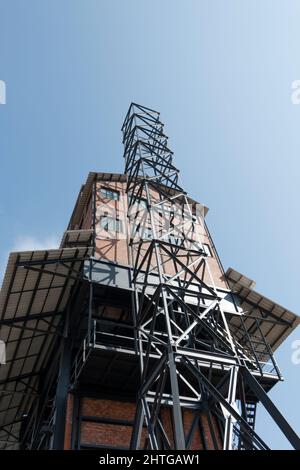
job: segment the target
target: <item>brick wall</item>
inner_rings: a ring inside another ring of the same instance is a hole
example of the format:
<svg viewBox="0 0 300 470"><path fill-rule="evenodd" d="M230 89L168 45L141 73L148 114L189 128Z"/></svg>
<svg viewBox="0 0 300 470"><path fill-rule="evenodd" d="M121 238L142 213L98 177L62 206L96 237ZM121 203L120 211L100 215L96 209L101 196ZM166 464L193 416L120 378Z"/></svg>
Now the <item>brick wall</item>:
<svg viewBox="0 0 300 470"><path fill-rule="evenodd" d="M128 243L126 227L127 221L127 206L126 183L105 181L97 183L97 188L96 207L97 205L96 218L97 233L96 242L96 253L99 258L127 265L130 264L130 255ZM226 282L223 278L223 274L216 258L216 254L212 245L205 227L200 224L195 224L195 234L190 236L194 237L209 246L213 256L207 260L212 277L216 286L222 288L227 288ZM110 234L104 230L99 229L100 225L100 217L106 213L114 217L115 216L122 221L123 234ZM120 200L112 200L102 199L100 191L101 187L109 188L120 193ZM207 269L203 269L198 272L203 281L211 285L211 277ZM168 274L175 274L173 262L168 262L163 265ZM91 220L90 215L90 210L86 209L87 214L85 220L84 227L87 228L87 221ZM161 253L162 261L165 262L167 258L165 254ZM156 192L151 189L152 197L156 199ZM154 266L157 261L153 258ZM141 251L141 257L143 254L143 247ZM141 214L141 220L144 218ZM176 226L176 219L174 223ZM139 219L135 222L138 223Z"/></svg>
<svg viewBox="0 0 300 470"><path fill-rule="evenodd" d="M71 444L72 426L72 422L73 406L74 402L73 395L69 394L68 397L67 403L66 420L65 430L64 449L66 450L70 450L71 448Z"/></svg>
<svg viewBox="0 0 300 470"><path fill-rule="evenodd" d="M99 258L121 264L131 265L131 256L127 237L130 232L126 230L127 220L127 204L126 183L122 182L115 182L98 180L96 186L97 191L96 196L96 254ZM195 237L203 243L209 246L213 256L206 259L215 284L218 288L228 288L227 283L223 276L222 270L217 260L217 255L205 227L200 224L196 224L195 227ZM104 214L119 218L122 222L122 233L109 234L108 232L101 228L100 219ZM82 211L80 224L72 226L75 229L81 228L86 229L92 228L93 223L92 210L92 193L85 206ZM101 194L101 188L108 188L118 192L120 196L119 200L111 200L103 198ZM212 286L211 277L207 269L197 273L207 283ZM168 274L174 274L174 266L172 261L164 265ZM157 200L157 192L151 189L151 193L154 200ZM166 255L161 252L162 261L165 261ZM174 218L174 225L178 225ZM143 255L143 247L140 255Z"/></svg>
<svg viewBox="0 0 300 470"><path fill-rule="evenodd" d="M122 448L129 448L133 422L135 413L135 404L131 403L109 400L95 399L83 397L80 403L80 414L81 418L80 429L80 440L81 446L88 445ZM73 410L73 396L69 395L68 400L64 449L71 449L72 420ZM172 447L174 446L174 438L172 430L172 416L171 409L166 407L161 409L161 417L167 435ZM207 448L214 449L214 446L207 418L204 414L200 418L200 423L203 429ZM184 430L187 438L193 422L194 414L189 410L184 410L183 414ZM201 450L205 448L199 429L197 429L194 435L190 448L192 450ZM217 435L218 448L221 448L221 442L216 423L213 418L212 424ZM146 440L146 430L144 427L141 442L143 447ZM97 418L103 422L96 422Z"/></svg>

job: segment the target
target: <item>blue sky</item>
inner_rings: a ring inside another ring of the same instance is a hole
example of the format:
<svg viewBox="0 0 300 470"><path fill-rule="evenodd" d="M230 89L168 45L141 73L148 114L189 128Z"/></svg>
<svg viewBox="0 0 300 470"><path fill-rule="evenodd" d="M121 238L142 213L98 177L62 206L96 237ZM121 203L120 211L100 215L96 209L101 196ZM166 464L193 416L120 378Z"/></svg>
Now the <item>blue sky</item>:
<svg viewBox="0 0 300 470"><path fill-rule="evenodd" d="M0 105L0 210L1 220L0 243L0 270L3 270L9 250L55 246L67 224L80 186L90 171L123 172L123 165L120 127L130 102L135 101L160 111L175 154L175 164L181 169L182 181L189 194L210 207L207 220L225 268L231 266L257 281L257 290L295 312L299 312L299 195L300 107L291 103L291 82L300 78L299 29L300 2L288 0L208 0L125 0L0 0L0 79L7 83L7 105ZM277 358L287 380L273 389L271 396L296 430L300 434L300 409L297 405L300 382L300 366L291 363L292 341L300 338L299 328L278 351ZM285 439L263 412L259 412L257 429L273 448L289 448Z"/></svg>

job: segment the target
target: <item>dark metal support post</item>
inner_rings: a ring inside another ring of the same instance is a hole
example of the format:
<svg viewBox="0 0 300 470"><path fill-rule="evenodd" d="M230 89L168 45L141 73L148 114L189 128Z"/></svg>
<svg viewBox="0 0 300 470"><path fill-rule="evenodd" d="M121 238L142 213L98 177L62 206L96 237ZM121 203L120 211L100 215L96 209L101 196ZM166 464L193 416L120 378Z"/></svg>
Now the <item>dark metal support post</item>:
<svg viewBox="0 0 300 470"><path fill-rule="evenodd" d="M178 381L175 363L175 360L173 351L169 351L168 357L170 378L172 395L173 402L172 413L173 411L174 428L175 446L176 450L185 450L185 440L183 426L182 414L180 405L180 401L178 385Z"/></svg>
<svg viewBox="0 0 300 470"><path fill-rule="evenodd" d="M70 379L71 360L72 344L72 340L69 329L69 320L70 312L68 308L64 332L64 336L62 339L62 347L57 388L55 403L55 424L52 448L55 450L60 450L64 448L64 443L66 419L67 403Z"/></svg>
<svg viewBox="0 0 300 470"><path fill-rule="evenodd" d="M137 407L135 425L133 428L133 430L131 438L130 449L135 450L139 449L140 442L143 425L144 419L144 415L143 408L141 400L138 401Z"/></svg>
<svg viewBox="0 0 300 470"><path fill-rule="evenodd" d="M296 450L300 450L300 440L298 436L292 428L266 393L258 382L253 376L248 369L244 367L241 370L243 376L245 380L263 405L274 420L283 433L291 444Z"/></svg>

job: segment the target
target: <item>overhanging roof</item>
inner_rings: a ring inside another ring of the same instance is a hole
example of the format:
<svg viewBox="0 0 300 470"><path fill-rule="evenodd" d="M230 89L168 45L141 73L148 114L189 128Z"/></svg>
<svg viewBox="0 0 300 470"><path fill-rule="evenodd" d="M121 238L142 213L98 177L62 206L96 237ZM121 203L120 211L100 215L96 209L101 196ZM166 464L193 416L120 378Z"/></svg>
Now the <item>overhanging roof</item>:
<svg viewBox="0 0 300 470"><path fill-rule="evenodd" d="M50 346L53 335L60 334L60 322L62 314L69 298L72 286L77 279L83 261L90 253L87 247L50 250L19 252L11 253L9 259L0 294L0 339L6 343L6 364L0 366L0 448L9 448L14 446L18 438L22 415L28 411L36 393L37 379Z"/></svg>
<svg viewBox="0 0 300 470"><path fill-rule="evenodd" d="M254 290L255 282L230 267L226 272L226 277L228 281L230 288L237 294L240 301L240 305L245 313L245 325L248 331L252 333L255 332L255 323L251 316L258 316L260 327L273 351L275 351L289 335L300 323L300 317L294 313L288 310ZM233 316L231 321L233 325L236 320Z"/></svg>
<svg viewBox="0 0 300 470"><path fill-rule="evenodd" d="M93 245L92 244L93 229L82 229L80 230L66 230L63 235L60 245L60 248L64 248L77 247L84 246L84 247Z"/></svg>

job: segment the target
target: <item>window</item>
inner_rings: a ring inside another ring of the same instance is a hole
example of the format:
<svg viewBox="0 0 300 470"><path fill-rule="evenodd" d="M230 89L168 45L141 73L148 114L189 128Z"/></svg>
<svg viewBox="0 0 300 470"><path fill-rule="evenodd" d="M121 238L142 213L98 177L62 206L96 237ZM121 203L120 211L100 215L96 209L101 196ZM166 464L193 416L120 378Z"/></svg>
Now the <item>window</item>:
<svg viewBox="0 0 300 470"><path fill-rule="evenodd" d="M109 215L105 215L100 217L100 227L107 231L115 231L119 233L123 232L122 231L122 221L118 219L108 216Z"/></svg>
<svg viewBox="0 0 300 470"><path fill-rule="evenodd" d="M109 188L104 187L100 189L100 193L102 197L102 198L112 200L119 200L120 193L119 192Z"/></svg>
<svg viewBox="0 0 300 470"><path fill-rule="evenodd" d="M142 229L142 231L141 238L144 239L149 239L153 238L152 234L152 230L151 227L146 227Z"/></svg>
<svg viewBox="0 0 300 470"><path fill-rule="evenodd" d="M147 209L147 203L146 199L137 199L136 203L135 203L139 210L142 209Z"/></svg>
<svg viewBox="0 0 300 470"><path fill-rule="evenodd" d="M139 224L135 224L133 230L135 235L136 234L140 234L140 238L143 239L151 239L153 238L152 234L152 230L151 227L141 227L141 225Z"/></svg>
<svg viewBox="0 0 300 470"><path fill-rule="evenodd" d="M173 205L169 205L163 204L163 205L159 211L160 216L169 218L173 218L176 214L176 216L180 216L180 207Z"/></svg>
<svg viewBox="0 0 300 470"><path fill-rule="evenodd" d="M172 244L174 245L181 246L183 245L183 239L180 237L173 235L175 234L170 234L168 235L168 239L167 241Z"/></svg>
<svg viewBox="0 0 300 470"><path fill-rule="evenodd" d="M207 256L211 257L212 255L211 249L209 245L207 244L203 244L203 249L206 255Z"/></svg>
<svg viewBox="0 0 300 470"><path fill-rule="evenodd" d="M139 198L130 206L129 211L130 215L134 215L140 213L138 212L143 211L147 210L147 202L145 199L141 199Z"/></svg>

